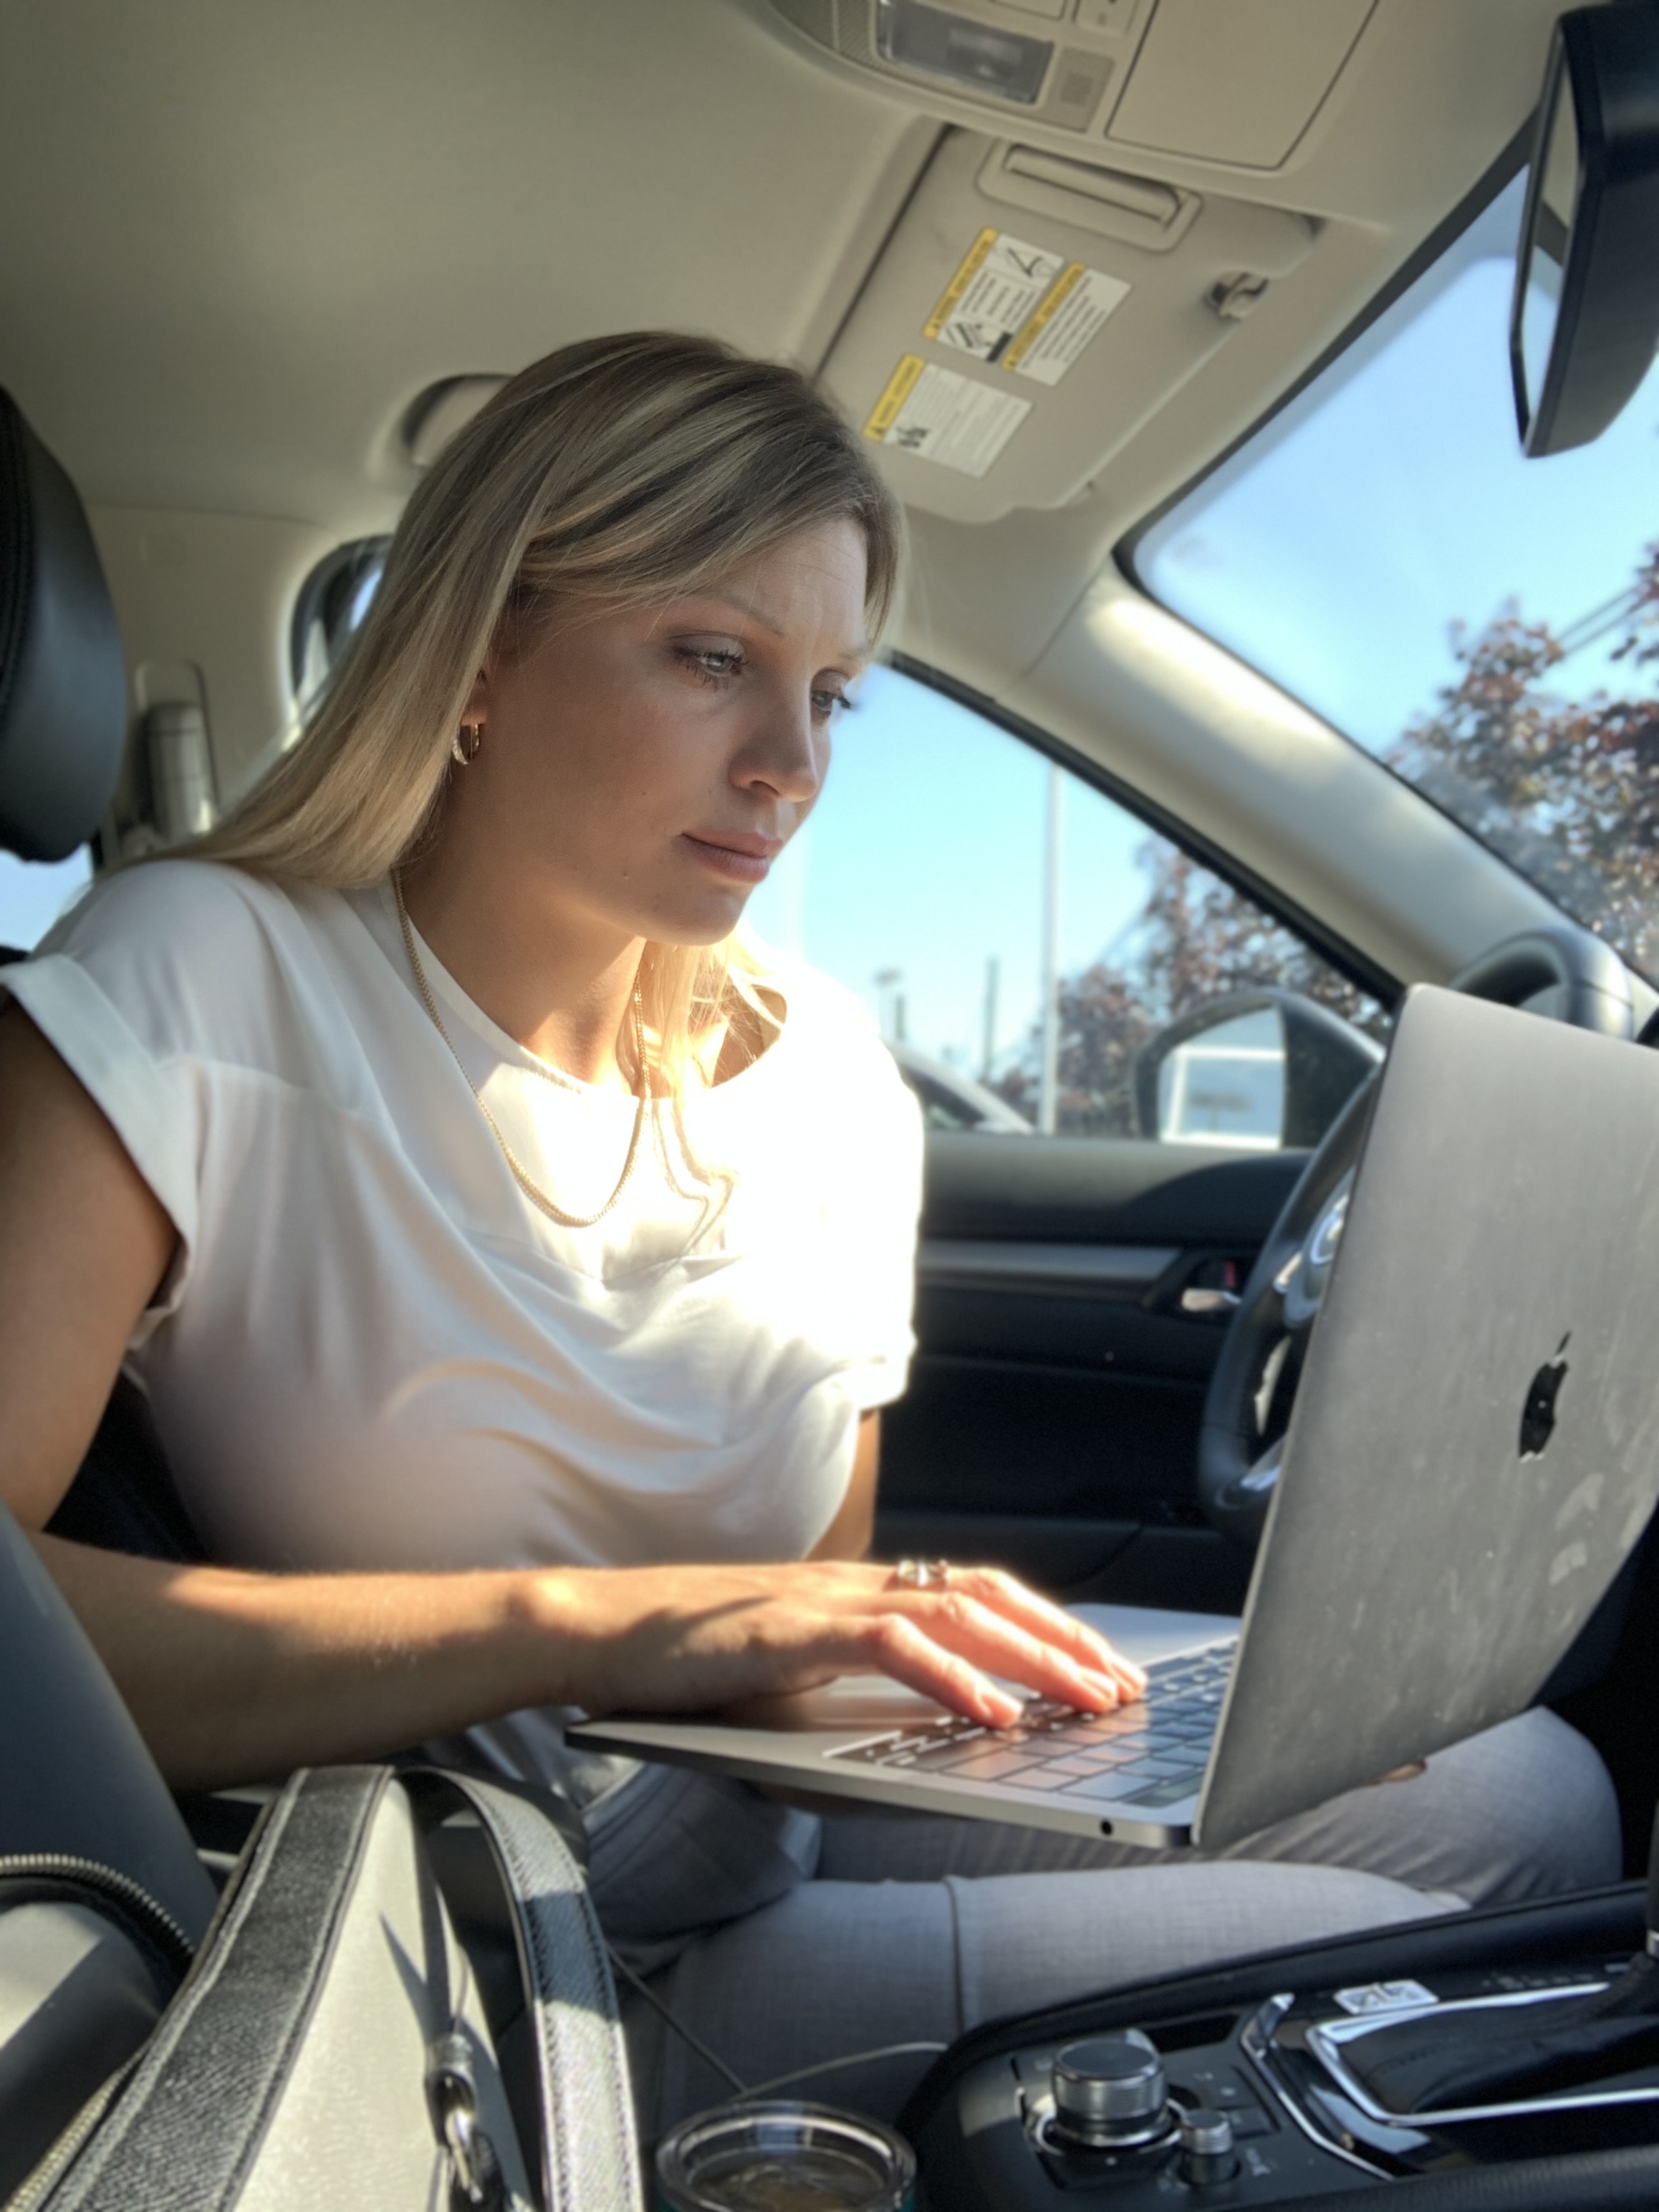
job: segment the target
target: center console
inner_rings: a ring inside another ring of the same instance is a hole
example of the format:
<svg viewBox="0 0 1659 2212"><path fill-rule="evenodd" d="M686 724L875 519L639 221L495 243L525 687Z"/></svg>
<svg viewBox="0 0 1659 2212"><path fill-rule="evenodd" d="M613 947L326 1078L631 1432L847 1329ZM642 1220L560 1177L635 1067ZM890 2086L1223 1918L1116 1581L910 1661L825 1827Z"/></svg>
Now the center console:
<svg viewBox="0 0 1659 2212"><path fill-rule="evenodd" d="M963 2039L932 2070L900 2124L920 2153L925 2203L938 2212L1205 2212L1205 2208L1334 2204L1365 2191L1402 2189L1401 2206L1589 2208L1659 2202L1659 1972L1648 1956L1643 1889L1633 1884L1549 1905L1465 1914L1264 1959L990 2027Z"/></svg>

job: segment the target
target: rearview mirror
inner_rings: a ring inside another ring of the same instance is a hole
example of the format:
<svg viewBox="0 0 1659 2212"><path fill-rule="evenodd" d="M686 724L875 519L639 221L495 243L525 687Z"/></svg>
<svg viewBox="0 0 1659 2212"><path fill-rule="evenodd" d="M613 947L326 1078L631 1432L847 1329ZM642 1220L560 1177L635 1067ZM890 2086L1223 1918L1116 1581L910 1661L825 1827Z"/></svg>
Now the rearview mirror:
<svg viewBox="0 0 1659 2212"><path fill-rule="evenodd" d="M1511 370L1522 447L1530 458L1556 453L1589 443L1611 424L1641 384L1659 346L1659 8L1652 0L1626 0L1568 12L1556 26L1543 88L1518 252L1510 332Z"/></svg>

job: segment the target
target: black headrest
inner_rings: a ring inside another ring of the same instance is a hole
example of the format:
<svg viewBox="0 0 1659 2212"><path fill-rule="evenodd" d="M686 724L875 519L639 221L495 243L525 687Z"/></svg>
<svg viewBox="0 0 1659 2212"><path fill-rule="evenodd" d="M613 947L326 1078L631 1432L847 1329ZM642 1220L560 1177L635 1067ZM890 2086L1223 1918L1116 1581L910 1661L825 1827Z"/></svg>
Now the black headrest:
<svg viewBox="0 0 1659 2212"><path fill-rule="evenodd" d="M122 648L112 601L82 503L69 478L33 434L9 396L0 390L0 846L27 860L61 860L87 840L103 817L119 769L125 731L125 680Z"/></svg>

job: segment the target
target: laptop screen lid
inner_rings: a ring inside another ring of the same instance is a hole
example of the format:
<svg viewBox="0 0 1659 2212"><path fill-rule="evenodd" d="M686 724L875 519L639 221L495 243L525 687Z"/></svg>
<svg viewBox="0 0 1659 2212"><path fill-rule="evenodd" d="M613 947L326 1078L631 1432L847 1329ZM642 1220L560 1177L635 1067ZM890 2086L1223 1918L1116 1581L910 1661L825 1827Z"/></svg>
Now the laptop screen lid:
<svg viewBox="0 0 1659 2212"><path fill-rule="evenodd" d="M1194 1829L1199 1842L1215 1850L1523 1711L1578 1634L1652 1514L1659 1491L1659 1054L1461 994L1421 987L1406 998L1379 1085L1336 1258L1310 1345L1246 1610L1240 1648Z"/></svg>

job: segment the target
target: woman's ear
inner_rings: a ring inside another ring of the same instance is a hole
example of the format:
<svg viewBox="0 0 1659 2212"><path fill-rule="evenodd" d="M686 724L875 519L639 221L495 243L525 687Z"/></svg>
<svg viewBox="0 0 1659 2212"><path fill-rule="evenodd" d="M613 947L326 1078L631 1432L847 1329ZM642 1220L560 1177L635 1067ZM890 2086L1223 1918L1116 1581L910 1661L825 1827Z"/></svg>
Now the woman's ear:
<svg viewBox="0 0 1659 2212"><path fill-rule="evenodd" d="M482 669L477 672L463 711L462 720L480 723L487 720L489 687L488 669Z"/></svg>

